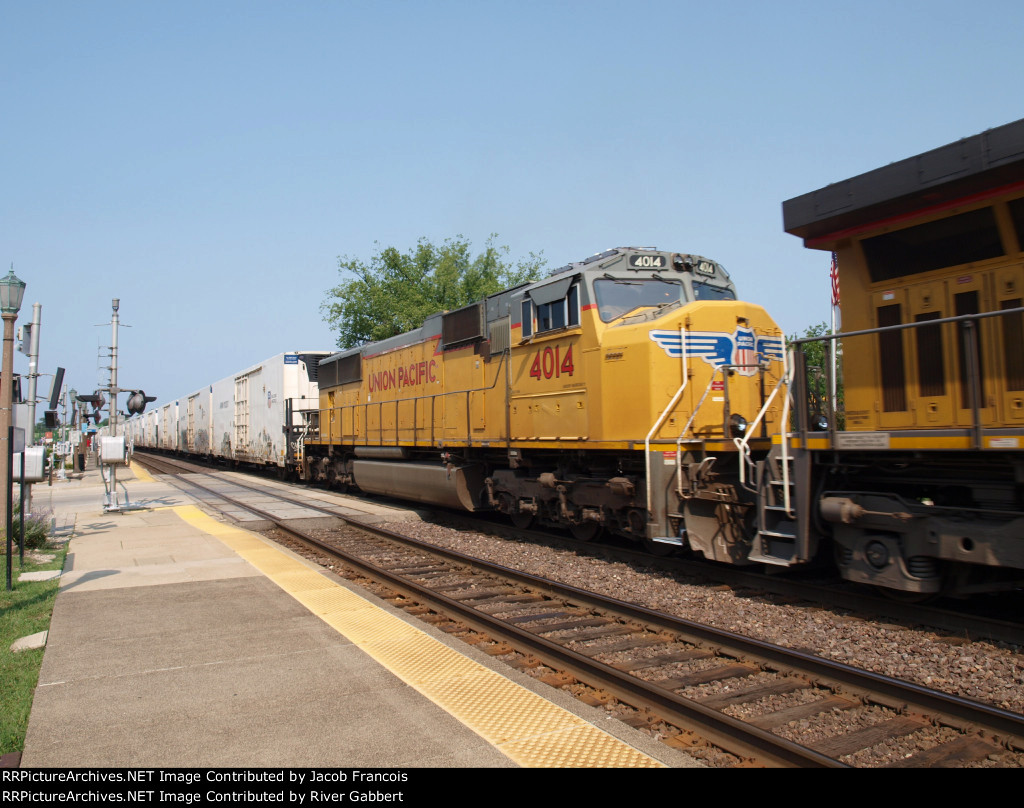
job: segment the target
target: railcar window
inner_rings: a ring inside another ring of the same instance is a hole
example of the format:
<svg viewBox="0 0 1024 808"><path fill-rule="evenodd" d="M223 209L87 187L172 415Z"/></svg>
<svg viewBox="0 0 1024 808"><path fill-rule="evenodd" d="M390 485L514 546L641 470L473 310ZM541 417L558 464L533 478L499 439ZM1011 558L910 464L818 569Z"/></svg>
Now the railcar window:
<svg viewBox="0 0 1024 808"><path fill-rule="evenodd" d="M1024 252L1024 197L1009 202L1009 208L1011 216L1017 236L1018 244L1019 248Z"/></svg>
<svg viewBox="0 0 1024 808"><path fill-rule="evenodd" d="M914 331L916 336L918 371L918 378L921 396L945 396L944 362L941 325L919 326ZM941 315L937 312L916 315L915 322L922 322L939 319Z"/></svg>
<svg viewBox="0 0 1024 808"><path fill-rule="evenodd" d="M997 257L1005 254L992 208L984 208L866 239L861 242L871 277L875 283L924 272Z"/></svg>
<svg viewBox="0 0 1024 808"><path fill-rule="evenodd" d="M983 357L981 347L981 339L978 330L978 321L974 321L974 350L971 358L976 375L974 379L970 377L968 362L969 356L966 349L964 333L966 326L958 325L958 352L960 367L961 397L961 407L965 409L971 407L971 391L973 387L980 394L980 380L984 378ZM955 312L956 316L975 314L980 313L979 302L979 296L977 291L970 291L954 295ZM985 405L979 401L979 406Z"/></svg>
<svg viewBox="0 0 1024 808"><path fill-rule="evenodd" d="M638 280L615 279L609 278L596 280L594 286L599 315L604 323L610 322L631 312L642 308L657 307L677 302L683 299L683 289L680 283L654 279Z"/></svg>
<svg viewBox="0 0 1024 808"><path fill-rule="evenodd" d="M1024 353L1020 350L1024 342L1024 317L1019 313L1006 315L999 318L1002 324L1003 350L1006 365L1005 369L1007 390L1015 391L1024 390ZM1018 298L1007 300L1002 302L1001 308L1006 309L1022 307L1022 300Z"/></svg>
<svg viewBox="0 0 1024 808"><path fill-rule="evenodd" d="M709 283L695 280L692 284L695 298L697 300L736 300L736 296L733 290L729 288L717 286Z"/></svg>
<svg viewBox="0 0 1024 808"><path fill-rule="evenodd" d="M880 333L878 342L883 398L883 408L885 412L898 412L906 410L905 372L903 350L903 331L889 331ZM877 311L879 327L899 325L902 321L900 304L879 307Z"/></svg>

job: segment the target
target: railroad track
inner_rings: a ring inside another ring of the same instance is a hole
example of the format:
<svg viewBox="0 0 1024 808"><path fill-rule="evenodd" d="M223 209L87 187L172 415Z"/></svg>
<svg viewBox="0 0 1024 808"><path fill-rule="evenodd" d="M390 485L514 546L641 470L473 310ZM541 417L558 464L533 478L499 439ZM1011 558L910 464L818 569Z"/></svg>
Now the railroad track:
<svg viewBox="0 0 1024 808"><path fill-rule="evenodd" d="M819 607L848 611L867 620L894 620L910 625L922 625L964 638L982 638L1024 647L1024 623L995 616L990 608L978 609L974 603L957 602L951 607L897 600L874 593L870 588L851 585L835 578L824 580L807 575L796 574L784 576L773 575L747 568L679 557L654 557L645 552L611 542L581 542L556 533L535 529L517 528L486 513L475 514L444 511L444 523L515 540L527 537L549 545L578 550L583 546L593 555L647 568L654 562L659 568L741 591L768 593L780 598L807 602ZM135 457L164 461L172 467L197 473L208 473L210 468L193 462L143 454ZM1021 613L1018 599L1003 603L998 615ZM277 488L273 495L294 503L309 506L308 498L288 497ZM337 509L326 508L323 512L339 516ZM265 490L257 486L248 486L253 490ZM326 492L330 489L311 489Z"/></svg>
<svg viewBox="0 0 1024 808"><path fill-rule="evenodd" d="M959 765L1024 750L1024 717L1013 713L611 599L484 562L367 525L349 525L333 532L329 541L294 528L224 492L202 485L193 475L187 483L258 513L287 535L390 589L393 601L553 685L573 691L588 702L622 714L628 723L657 730L667 744L687 749L709 743L735 757L733 762L772 766L831 767L864 766L865 750L878 749L909 735L926 738L931 748L886 764L909 766ZM845 731L835 731L836 716L842 714ZM849 731L849 715L857 715L857 727Z"/></svg>

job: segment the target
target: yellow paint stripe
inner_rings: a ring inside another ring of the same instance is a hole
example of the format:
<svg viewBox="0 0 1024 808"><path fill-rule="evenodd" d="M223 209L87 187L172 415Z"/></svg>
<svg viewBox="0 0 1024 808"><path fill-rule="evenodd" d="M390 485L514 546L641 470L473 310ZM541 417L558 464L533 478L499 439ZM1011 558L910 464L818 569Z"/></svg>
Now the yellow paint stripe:
<svg viewBox="0 0 1024 808"><path fill-rule="evenodd" d="M307 608L396 675L523 767L600 767L665 768L662 763L516 683L465 656L412 625L373 604L250 533L212 519L194 506L177 506L173 510L188 523L224 542Z"/></svg>
<svg viewBox="0 0 1024 808"><path fill-rule="evenodd" d="M156 480L139 464L134 462L130 462L130 469L138 480L144 482L153 482Z"/></svg>

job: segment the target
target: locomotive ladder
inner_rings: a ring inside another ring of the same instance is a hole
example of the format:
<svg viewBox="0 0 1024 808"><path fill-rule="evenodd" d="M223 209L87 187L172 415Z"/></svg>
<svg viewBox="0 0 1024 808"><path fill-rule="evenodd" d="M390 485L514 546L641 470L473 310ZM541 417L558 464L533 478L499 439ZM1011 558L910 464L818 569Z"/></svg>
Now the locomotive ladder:
<svg viewBox="0 0 1024 808"><path fill-rule="evenodd" d="M790 351L784 377L787 389L784 402L780 442L772 446L767 459L757 462L757 529L748 558L752 561L786 567L809 561L815 555L816 545L810 526L811 497L810 492L811 456L801 441L801 448L794 449L790 442L789 423L791 402L798 401L798 422L802 411L802 378L795 371L797 365Z"/></svg>
<svg viewBox="0 0 1024 808"><path fill-rule="evenodd" d="M811 460L810 453L803 449L789 449L788 456L784 456L783 446L775 445L765 460L758 463L758 497L757 530L748 559L752 561L778 566L790 566L810 560L813 555L812 540L810 532L810 510L809 483Z"/></svg>

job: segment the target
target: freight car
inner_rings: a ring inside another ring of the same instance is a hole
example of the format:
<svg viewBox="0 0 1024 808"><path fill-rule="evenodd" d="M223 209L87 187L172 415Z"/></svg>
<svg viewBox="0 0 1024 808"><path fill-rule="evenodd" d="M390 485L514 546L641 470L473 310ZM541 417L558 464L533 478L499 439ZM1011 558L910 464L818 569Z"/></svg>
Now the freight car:
<svg viewBox="0 0 1024 808"><path fill-rule="evenodd" d="M756 553L786 567L807 562L831 539L843 577L915 596L942 593L960 594L1018 586L1024 581L1024 188L1024 124L1021 120L788 200L783 206L785 229L813 249L832 251L837 262L842 314L841 357L844 408L830 414L827 432L812 433L806 391L814 387L801 360L795 361L796 433L782 436L766 467L777 482L784 447L793 474L787 508L762 512L763 525L755 544Z"/></svg>
<svg viewBox="0 0 1024 808"><path fill-rule="evenodd" d="M756 507L755 470L783 420L784 337L762 306L737 300L735 287L721 265L700 256L645 248L618 248L565 266L541 281L507 290L464 308L431 316L416 330L334 355L321 362L318 427L305 445L305 475L315 481L469 510L498 510L521 526L533 522L564 527L584 541L605 530L660 550L680 545L719 561L747 562Z"/></svg>
<svg viewBox="0 0 1024 808"><path fill-rule="evenodd" d="M330 355L330 351L296 351L279 354L189 395L128 419L125 431L134 447L189 455L231 464L274 468L284 474L297 472L301 462L304 441L310 429L310 412L318 407L317 374L320 360Z"/></svg>

